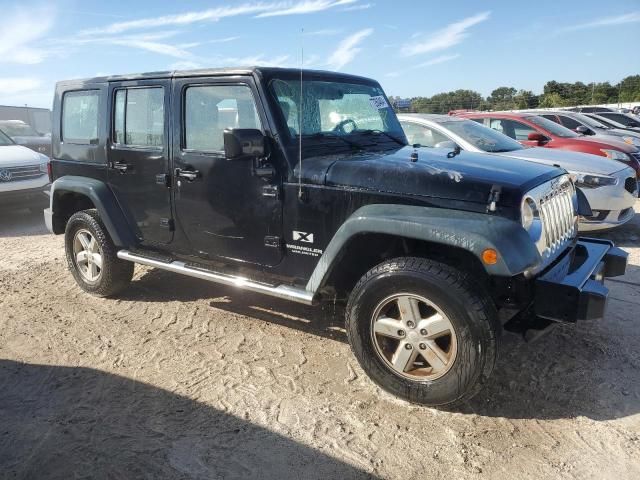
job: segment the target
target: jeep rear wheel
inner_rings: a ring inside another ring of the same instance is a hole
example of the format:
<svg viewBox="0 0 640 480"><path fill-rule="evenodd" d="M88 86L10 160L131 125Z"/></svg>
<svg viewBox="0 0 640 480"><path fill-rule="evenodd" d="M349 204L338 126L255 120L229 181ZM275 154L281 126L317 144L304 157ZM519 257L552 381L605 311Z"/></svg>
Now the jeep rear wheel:
<svg viewBox="0 0 640 480"><path fill-rule="evenodd" d="M134 264L117 258L117 251L102 222L96 210L85 210L74 214L68 221L65 232L65 247L68 266L78 285L84 290L97 296L104 297L114 295L123 289L130 281L133 275Z"/></svg>
<svg viewBox="0 0 640 480"><path fill-rule="evenodd" d="M495 308L486 295L480 294L463 273L447 265L429 259L405 257L385 262L371 269L358 283L351 294L346 312L347 330L352 349L362 367L374 382L392 394L412 402L432 406L452 406L465 401L478 392L492 372L496 358L499 327Z"/></svg>

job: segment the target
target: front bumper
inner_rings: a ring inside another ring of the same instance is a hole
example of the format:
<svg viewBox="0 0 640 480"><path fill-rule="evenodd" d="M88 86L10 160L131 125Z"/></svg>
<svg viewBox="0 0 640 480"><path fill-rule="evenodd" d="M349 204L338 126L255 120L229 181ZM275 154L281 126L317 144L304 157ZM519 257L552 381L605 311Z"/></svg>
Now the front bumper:
<svg viewBox="0 0 640 480"><path fill-rule="evenodd" d="M574 323L580 320L591 320L603 318L609 291L604 285L604 278L624 275L626 268L628 254L619 248L615 247L611 241L588 238L580 238L574 248L570 249L536 279L533 305L536 316L549 320Z"/></svg>
<svg viewBox="0 0 640 480"><path fill-rule="evenodd" d="M44 208L48 205L49 201L48 193L45 189L47 185L41 187L17 190L5 191L0 191L0 208L4 207L9 208L21 208L41 206Z"/></svg>

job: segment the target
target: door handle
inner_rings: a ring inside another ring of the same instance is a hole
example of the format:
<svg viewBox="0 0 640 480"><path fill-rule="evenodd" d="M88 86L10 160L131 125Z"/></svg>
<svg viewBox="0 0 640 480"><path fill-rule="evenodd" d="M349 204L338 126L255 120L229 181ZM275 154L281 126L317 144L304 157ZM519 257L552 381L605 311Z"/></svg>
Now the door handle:
<svg viewBox="0 0 640 480"><path fill-rule="evenodd" d="M197 170L183 170L179 168L175 168L175 176L179 178L183 178L191 182L195 180L200 177L200 172Z"/></svg>
<svg viewBox="0 0 640 480"><path fill-rule="evenodd" d="M130 166L129 164L122 162L113 162L112 164L112 168L119 171L119 173L123 174L127 172L129 170Z"/></svg>

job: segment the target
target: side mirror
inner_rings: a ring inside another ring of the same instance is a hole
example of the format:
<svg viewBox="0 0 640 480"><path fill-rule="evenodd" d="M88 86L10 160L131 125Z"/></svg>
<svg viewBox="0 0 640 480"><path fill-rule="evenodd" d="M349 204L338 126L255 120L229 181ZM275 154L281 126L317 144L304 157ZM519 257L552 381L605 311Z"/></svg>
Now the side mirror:
<svg viewBox="0 0 640 480"><path fill-rule="evenodd" d="M546 141L546 137L543 135L537 132L532 132L528 134L528 140L530 141L537 142L539 146L540 145Z"/></svg>
<svg viewBox="0 0 640 480"><path fill-rule="evenodd" d="M585 126L581 125L580 125L574 130L578 133L585 135L592 135L595 133L594 132Z"/></svg>
<svg viewBox="0 0 640 480"><path fill-rule="evenodd" d="M438 143L433 146L436 148L444 148L452 150L459 146L455 143L456 142L450 140L446 140Z"/></svg>
<svg viewBox="0 0 640 480"><path fill-rule="evenodd" d="M265 156L265 136L260 130L254 129L225 129L223 134L225 155L228 160L233 160L255 158L259 158Z"/></svg>

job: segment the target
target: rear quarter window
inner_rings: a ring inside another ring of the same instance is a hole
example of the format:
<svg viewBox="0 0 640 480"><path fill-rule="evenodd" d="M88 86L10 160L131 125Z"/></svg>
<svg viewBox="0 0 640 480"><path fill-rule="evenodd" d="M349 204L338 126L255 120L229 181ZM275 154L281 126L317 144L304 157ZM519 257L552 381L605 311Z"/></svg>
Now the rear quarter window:
<svg viewBox="0 0 640 480"><path fill-rule="evenodd" d="M63 95L62 108L61 137L62 142L74 144L93 145L98 144L98 121L99 93L97 90L68 91Z"/></svg>

